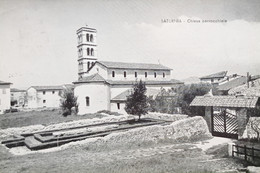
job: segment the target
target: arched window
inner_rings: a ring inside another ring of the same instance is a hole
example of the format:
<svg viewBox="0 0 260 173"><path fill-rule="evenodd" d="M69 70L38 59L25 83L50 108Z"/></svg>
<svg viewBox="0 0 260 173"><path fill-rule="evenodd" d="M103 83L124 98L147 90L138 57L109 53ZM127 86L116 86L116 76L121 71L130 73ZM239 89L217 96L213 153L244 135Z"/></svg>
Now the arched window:
<svg viewBox="0 0 260 173"><path fill-rule="evenodd" d="M126 77L126 71L124 71L124 77Z"/></svg>
<svg viewBox="0 0 260 173"><path fill-rule="evenodd" d="M89 42L89 34L87 34L86 37L87 42Z"/></svg>
<svg viewBox="0 0 260 173"><path fill-rule="evenodd" d="M145 72L145 78L147 78L147 72Z"/></svg>
<svg viewBox="0 0 260 173"><path fill-rule="evenodd" d="M88 70L90 67L90 62L88 62Z"/></svg>
<svg viewBox="0 0 260 173"><path fill-rule="evenodd" d="M88 97L86 97L86 106L89 106L90 104L90 98Z"/></svg>
<svg viewBox="0 0 260 173"><path fill-rule="evenodd" d="M91 56L94 56L94 50L95 49L91 48Z"/></svg>
<svg viewBox="0 0 260 173"><path fill-rule="evenodd" d="M112 77L115 77L115 71L112 71Z"/></svg>
<svg viewBox="0 0 260 173"><path fill-rule="evenodd" d="M165 73L163 73L163 78L165 78Z"/></svg>
<svg viewBox="0 0 260 173"><path fill-rule="evenodd" d="M154 74L155 79L157 75L155 71Z"/></svg>
<svg viewBox="0 0 260 173"><path fill-rule="evenodd" d="M91 33L90 38L90 42L93 42L93 35Z"/></svg>
<svg viewBox="0 0 260 173"><path fill-rule="evenodd" d="M137 72L135 72L135 76L137 79Z"/></svg>
<svg viewBox="0 0 260 173"><path fill-rule="evenodd" d="M90 55L90 50L91 49L87 48L87 55Z"/></svg>
<svg viewBox="0 0 260 173"><path fill-rule="evenodd" d="M120 109L120 103L117 103L117 107L119 111Z"/></svg>

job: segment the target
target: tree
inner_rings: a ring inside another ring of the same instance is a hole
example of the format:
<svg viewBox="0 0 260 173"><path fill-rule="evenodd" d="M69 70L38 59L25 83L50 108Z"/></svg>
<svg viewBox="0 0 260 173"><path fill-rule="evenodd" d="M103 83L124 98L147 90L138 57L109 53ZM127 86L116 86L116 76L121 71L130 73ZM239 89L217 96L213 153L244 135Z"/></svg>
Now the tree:
<svg viewBox="0 0 260 173"><path fill-rule="evenodd" d="M142 114L143 115L147 114L148 110L148 99L146 95L146 88L145 83L141 82L143 81L141 79L139 83L137 82L134 84L132 93L128 96L127 97L126 103L125 110L128 114L137 115L139 116L139 121Z"/></svg>
<svg viewBox="0 0 260 173"><path fill-rule="evenodd" d="M64 116L71 115L72 111L72 107L73 109L74 107L77 114L78 108L77 97L75 97L74 92L72 89L68 88L66 90L65 88L61 94L61 106L63 113Z"/></svg>

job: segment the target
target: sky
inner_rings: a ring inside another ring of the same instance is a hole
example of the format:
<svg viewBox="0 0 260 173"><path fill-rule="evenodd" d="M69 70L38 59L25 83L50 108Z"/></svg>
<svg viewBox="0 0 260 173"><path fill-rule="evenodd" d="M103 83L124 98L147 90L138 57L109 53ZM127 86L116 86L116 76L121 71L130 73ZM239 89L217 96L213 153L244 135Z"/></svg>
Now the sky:
<svg viewBox="0 0 260 173"><path fill-rule="evenodd" d="M172 68L172 79L183 79L193 76L199 77L226 70L231 74L236 73L244 76L248 72L253 75L260 73L260 1L256 0L210 0L129 0L10 0L0 0L0 80L14 83L11 87L24 88L37 85L57 85L71 83L77 80L78 65L77 60L77 39L76 30L87 25L97 29L98 60L109 61L151 63L159 63L168 67ZM226 22L202 23L202 20L226 20ZM193 20L201 23L188 22ZM182 22L171 22L179 20ZM162 22L167 20L170 22Z"/></svg>

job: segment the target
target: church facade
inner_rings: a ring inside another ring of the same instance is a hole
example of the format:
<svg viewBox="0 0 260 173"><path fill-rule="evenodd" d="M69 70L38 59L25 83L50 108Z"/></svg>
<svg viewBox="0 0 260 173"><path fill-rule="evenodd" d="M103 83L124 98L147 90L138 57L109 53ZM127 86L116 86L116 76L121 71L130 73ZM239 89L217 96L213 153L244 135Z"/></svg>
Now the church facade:
<svg viewBox="0 0 260 173"><path fill-rule="evenodd" d="M124 110L126 98L130 93L134 83L140 80L145 82L147 89L147 95L153 96L159 93L160 89L163 88L168 89L182 84L184 83L177 80L171 79L171 68L169 68L160 64L134 63L103 61L98 61L97 54L96 29L87 27L83 27L77 30L78 42L78 81L73 82L75 86L74 93L78 97L79 109L79 114L94 113L100 110L106 110L124 113Z"/></svg>

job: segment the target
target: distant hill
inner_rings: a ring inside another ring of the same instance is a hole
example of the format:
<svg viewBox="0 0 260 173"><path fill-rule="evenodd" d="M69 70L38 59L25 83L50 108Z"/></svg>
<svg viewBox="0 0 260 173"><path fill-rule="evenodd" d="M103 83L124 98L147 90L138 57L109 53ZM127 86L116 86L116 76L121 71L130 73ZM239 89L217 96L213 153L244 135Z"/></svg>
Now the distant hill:
<svg viewBox="0 0 260 173"><path fill-rule="evenodd" d="M200 81L199 77L193 77L195 76L184 79L180 80L186 84L199 83L200 83Z"/></svg>

